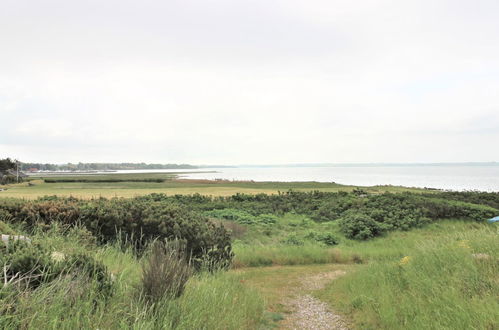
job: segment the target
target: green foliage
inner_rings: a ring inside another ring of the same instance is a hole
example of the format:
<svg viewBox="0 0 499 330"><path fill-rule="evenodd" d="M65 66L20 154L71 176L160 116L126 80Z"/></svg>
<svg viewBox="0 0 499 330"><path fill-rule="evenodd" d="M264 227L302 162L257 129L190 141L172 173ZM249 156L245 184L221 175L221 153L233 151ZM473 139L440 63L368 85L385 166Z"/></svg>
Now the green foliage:
<svg viewBox="0 0 499 330"><path fill-rule="evenodd" d="M339 241L335 235L333 233L325 232L310 231L306 234L305 238L314 240L315 241L322 243L328 246L332 246L336 245L340 242Z"/></svg>
<svg viewBox="0 0 499 330"><path fill-rule="evenodd" d="M45 329L49 325L54 328L69 329L233 329L254 329L259 327L265 306L257 291L241 283L238 276L227 272L199 273L187 281L184 292L180 297L176 298L166 295L152 304L146 303L136 295L136 289L141 287L141 266L149 259L149 254L145 253L140 257L133 253L133 247L129 246L124 248L122 244L114 243L105 245L85 247L85 254L104 263L114 273L113 295L108 296L103 294L97 281L93 278L73 272L59 276L52 281L27 290L19 290L14 286L0 287L0 329ZM75 248L73 233L66 231L56 235L55 232L46 233L38 232L32 240L56 243L64 253Z"/></svg>
<svg viewBox="0 0 499 330"><path fill-rule="evenodd" d="M372 218L368 215L354 212L351 212L344 215L340 220L340 227L345 236L349 238L361 240L365 240L379 235L382 231L382 229L378 222L377 222Z"/></svg>
<svg viewBox="0 0 499 330"><path fill-rule="evenodd" d="M191 211L186 207L168 200L157 201L137 198L133 199L96 199L87 201L70 198L60 198L48 197L34 201L0 200L0 209L10 217L12 222L20 223L29 228L38 228L49 227L51 223L56 222L66 225L72 225L81 224L103 243L112 241L121 236L134 244L139 249L143 249L150 242L156 239L181 240L185 245L186 251L192 258L193 264L197 267L207 262L218 267L228 267L233 257L231 249L230 235L224 227L213 223L207 218L196 212Z"/></svg>
<svg viewBox="0 0 499 330"><path fill-rule="evenodd" d="M223 224L232 224L242 237L234 245L236 256L233 267L324 263L361 263L369 259L368 270L375 270L376 277L366 279L362 266L350 265L364 274L349 284L353 298L345 297L351 312L361 311L374 319L364 327L405 328L413 316L422 328L429 327L428 318L420 316L427 313L437 320L439 312L448 320L455 318L470 328L485 328L495 321L490 315L496 307L493 300L497 258L491 234L487 244L474 243L477 238L470 236L469 251L458 245L464 237L454 237L443 249L431 247L412 254L415 244L411 234L438 243L440 236L432 234L456 226L462 232L473 226L482 228L478 221L499 213L495 206L495 195L469 194L390 194L368 195L363 190L353 193L289 192L276 195L236 195L228 197L150 195L129 199L104 199L80 200L73 198L47 197L34 201L0 199L0 220L17 230L29 230L35 237L48 236L42 247L32 250L40 240L35 239L32 245L19 245L19 254L1 252L0 258L10 258L8 262L30 276L33 270L43 270L40 283L30 282L29 289L21 293L10 286L0 288L0 315L0 328L40 328L48 325L65 328L158 328L173 329L258 328L264 304L257 294L230 273L214 272L221 267L228 267L233 255L229 234ZM183 258L171 257L171 249L151 254L151 242L166 240L180 242L187 256L192 256L192 266L210 272L198 272L190 278L182 270ZM338 242L342 232L349 238L372 241L359 243L343 238L340 247L330 248ZM412 259L405 267L398 262L405 252L410 250ZM462 318L445 305L449 301L467 316ZM53 259L52 251L63 251L67 257L59 261ZM146 304L135 295L137 287L152 304ZM493 257L482 259L472 258L471 253L484 253ZM107 269L117 278L111 284ZM451 273L458 274L459 281L452 281ZM370 268L376 262L381 262L384 267ZM377 282L386 292L373 287ZM493 306L482 309L478 303ZM386 237L374 238L388 232ZM396 313L389 310L396 305ZM429 288L419 289L424 283ZM432 308L428 313L426 304ZM432 274L420 276L422 272ZM430 224L423 229L415 229Z"/></svg>
<svg viewBox="0 0 499 330"><path fill-rule="evenodd" d="M112 286L112 282L109 274L105 266L88 255L82 254L66 256L62 254L58 255L40 243L31 243L19 240L10 242L7 246L2 243L0 247L1 252L0 259L0 265L6 270L0 276L2 283L14 283L32 288L36 288L44 283L48 283L65 274L71 274L76 273L80 276L85 276L99 283L99 289L105 293L110 293Z"/></svg>
<svg viewBox="0 0 499 330"><path fill-rule="evenodd" d="M0 243L0 265L6 270L0 275L2 278L2 283L7 282L19 282L24 285L31 287L36 287L45 282L49 282L53 280L62 272L62 266L51 258L51 252L43 246L39 244L32 244L19 240L17 241L12 241L7 245Z"/></svg>
<svg viewBox="0 0 499 330"><path fill-rule="evenodd" d="M278 217L274 215L270 214L261 214L257 216L257 223L270 225L273 224L277 223L278 219Z"/></svg>
<svg viewBox="0 0 499 330"><path fill-rule="evenodd" d="M15 232L9 225L4 222L0 220L0 234L9 235L14 235L15 233ZM1 209L0 212L1 214Z"/></svg>
<svg viewBox="0 0 499 330"><path fill-rule="evenodd" d="M203 212L206 216L232 221L247 225L254 224L267 224L269 225L277 223L277 216L270 214L262 214L255 216L243 210L226 208L224 209L217 209L209 211Z"/></svg>
<svg viewBox="0 0 499 330"><path fill-rule="evenodd" d="M256 223L256 217L244 211L235 209L231 209L227 208L228 209L218 209L210 211L204 212L205 215L215 218L233 221L237 222L241 224L252 224Z"/></svg>
<svg viewBox="0 0 499 330"><path fill-rule="evenodd" d="M304 240L300 238L295 234L292 234L282 241L282 243L289 245L301 246L305 244Z"/></svg>
<svg viewBox="0 0 499 330"><path fill-rule="evenodd" d="M425 230L417 241L408 240L412 245L403 255L397 247L398 255L388 255L334 281L325 291L320 294L321 298L334 304L337 309L352 316L356 328L371 329L495 329L499 323L499 287L496 282L499 271L499 258L496 231L485 225L479 225L475 228L460 226L454 229L452 223L448 222L436 240L432 235L432 230ZM407 245L408 234L400 237L400 245ZM391 243L382 238L379 243L378 249Z"/></svg>
<svg viewBox="0 0 499 330"><path fill-rule="evenodd" d="M359 220L359 217L353 217L355 224L342 226L349 237L356 237L360 239L367 239L380 235L385 232L396 230L408 230L426 225L432 221L443 219L458 218L480 221L499 214L499 209L492 207L499 205L499 194L491 193L452 193L442 192L430 194L402 193L395 194L391 193L372 195L361 189L356 189L353 193L300 192L290 191L276 195L247 195L239 194L228 197L209 197L197 195L172 197L176 201L193 209L203 211L209 216L249 224L256 224L260 223L255 217L265 214L272 214L276 216L281 216L286 213L293 213L306 215L318 222L326 222L338 220L343 223L352 217L353 213L360 213L364 220ZM171 198L164 195L156 195L155 197L165 201ZM473 203L465 202L469 198Z"/></svg>
<svg viewBox="0 0 499 330"><path fill-rule="evenodd" d="M113 285L113 281L107 268L102 262L96 260L88 254L77 254L68 256L61 264L62 272L60 273L76 274L80 277L85 277L97 283L98 284L97 289L101 292L107 295L112 293Z"/></svg>

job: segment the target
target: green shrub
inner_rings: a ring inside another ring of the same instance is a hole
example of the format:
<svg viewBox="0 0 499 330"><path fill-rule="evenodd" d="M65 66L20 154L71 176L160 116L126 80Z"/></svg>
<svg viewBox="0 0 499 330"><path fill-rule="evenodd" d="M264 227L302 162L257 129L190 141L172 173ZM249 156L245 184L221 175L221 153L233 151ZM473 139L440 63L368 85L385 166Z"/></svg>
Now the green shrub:
<svg viewBox="0 0 499 330"><path fill-rule="evenodd" d="M87 201L73 198L60 198L49 196L36 201L0 200L0 209L14 222L22 224L29 229L36 229L50 228L50 224L55 222L68 226L80 225L84 227L102 243L110 242L122 236L128 241L133 243L138 251L142 250L152 241L156 239L180 240L185 243L187 252L192 256L194 264L199 265L208 261L212 264L229 266L233 256L231 249L230 235L223 226L215 225L207 218L183 205L167 200L161 199L157 201L142 198L124 199L95 199Z"/></svg>
<svg viewBox="0 0 499 330"><path fill-rule="evenodd" d="M215 210L204 212L205 215L220 219L228 220L237 222L241 224L254 224L258 222L257 217L254 216L242 210L232 209L219 209Z"/></svg>
<svg viewBox="0 0 499 330"><path fill-rule="evenodd" d="M0 274L2 278L2 283L19 283L35 289L36 287L43 283L49 282L56 278L62 271L62 265L52 260L50 251L40 244L27 242L18 240L10 242L6 245L0 242L0 265L5 271Z"/></svg>
<svg viewBox="0 0 499 330"><path fill-rule="evenodd" d="M15 231L7 224L4 222L0 220L0 234L9 235L15 235Z"/></svg>
<svg viewBox="0 0 499 330"><path fill-rule="evenodd" d="M334 234L326 232L309 231L306 235L305 238L314 240L315 241L322 243L329 246L338 245L339 241L335 236Z"/></svg>
<svg viewBox="0 0 499 330"><path fill-rule="evenodd" d="M301 246L305 244L305 242L295 234L291 234L281 242L288 245L292 245Z"/></svg>
<svg viewBox="0 0 499 330"><path fill-rule="evenodd" d="M361 213L354 212L350 212L344 216L340 220L340 227L345 236L352 239L365 240L379 235L382 233L382 229L380 225L372 218L368 215Z"/></svg>
<svg viewBox="0 0 499 330"><path fill-rule="evenodd" d="M44 283L50 282L62 275L69 275L75 273L80 276L84 276L99 283L99 287L102 292L107 294L111 292L112 285L112 281L106 267L101 263L86 255L81 254L65 256L64 254L54 255L53 251L38 243L29 243L21 240L10 242L8 245L0 244L0 266L5 270L0 276L2 283L14 283L34 289Z"/></svg>
<svg viewBox="0 0 499 330"><path fill-rule="evenodd" d="M261 215L257 216L257 223L264 224L274 224L278 221L278 217L274 215L270 214L259 214Z"/></svg>
<svg viewBox="0 0 499 330"><path fill-rule="evenodd" d="M97 289L106 295L112 294L113 286L113 280L106 266L101 262L86 254L77 254L66 257L61 266L62 269L61 274L75 274L81 277L87 278L97 283Z"/></svg>
<svg viewBox="0 0 499 330"><path fill-rule="evenodd" d="M242 239L247 231L247 227L246 225L242 225L232 221L224 220L214 220L215 225L220 225L224 227L229 233L232 239Z"/></svg>

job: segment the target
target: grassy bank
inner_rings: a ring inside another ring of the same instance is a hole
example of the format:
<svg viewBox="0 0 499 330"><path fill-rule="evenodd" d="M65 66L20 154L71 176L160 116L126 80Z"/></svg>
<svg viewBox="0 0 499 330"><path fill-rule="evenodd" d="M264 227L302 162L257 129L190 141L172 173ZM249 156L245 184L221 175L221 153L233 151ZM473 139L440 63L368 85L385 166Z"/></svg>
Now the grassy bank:
<svg viewBox="0 0 499 330"><path fill-rule="evenodd" d="M406 241L396 234L391 237L362 245L347 247L373 259L371 263L359 267L349 275L335 281L319 296L352 318L359 329L497 329L499 325L499 280L499 251L497 247L498 232L496 226L442 223L438 228L426 228L415 233L406 233Z"/></svg>
<svg viewBox="0 0 499 330"><path fill-rule="evenodd" d="M43 284L35 290L12 291L7 285L0 289L0 297L2 304L0 308L0 328L10 329L17 328L35 329L48 328L70 329L87 328L113 329L122 328L151 329L254 329L262 322L264 303L256 290L243 285L240 281L238 275L226 272L210 273L200 273L191 278L187 283L185 291L179 298L166 297L152 304L146 303L140 293L141 277L141 270L146 257L138 257L131 248L123 249L123 245L118 243L98 246L89 241L85 232L78 229L63 230L61 226L53 225L48 232L39 232L31 235L32 242L40 242L49 249L63 254L84 253L102 262L114 276L113 294L105 297L99 289L97 282L91 282L78 276L63 276L49 283Z"/></svg>

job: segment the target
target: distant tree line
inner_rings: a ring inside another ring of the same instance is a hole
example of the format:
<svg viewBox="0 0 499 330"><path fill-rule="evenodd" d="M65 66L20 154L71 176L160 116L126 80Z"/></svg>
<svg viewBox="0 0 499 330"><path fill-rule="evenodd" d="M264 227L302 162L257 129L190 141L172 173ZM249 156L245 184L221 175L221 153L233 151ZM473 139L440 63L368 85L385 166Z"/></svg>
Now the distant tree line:
<svg viewBox="0 0 499 330"><path fill-rule="evenodd" d="M22 163L22 170L35 169L46 171L79 171L102 170L124 170L147 169L194 169L199 167L187 164L157 164L135 163L80 163L75 164L71 163L64 164Z"/></svg>

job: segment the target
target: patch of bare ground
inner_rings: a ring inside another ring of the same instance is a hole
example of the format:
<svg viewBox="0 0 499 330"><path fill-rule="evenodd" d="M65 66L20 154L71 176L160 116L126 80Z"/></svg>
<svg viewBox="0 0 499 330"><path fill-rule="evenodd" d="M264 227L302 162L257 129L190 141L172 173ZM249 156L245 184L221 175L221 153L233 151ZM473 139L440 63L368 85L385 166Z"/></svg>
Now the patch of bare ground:
<svg viewBox="0 0 499 330"><path fill-rule="evenodd" d="M292 289L295 294L290 298L282 302L286 309L290 313L280 324L280 329L308 329L313 330L317 329L326 330L330 329L341 330L350 329L342 317L329 308L327 304L307 293L313 291L323 289L327 283L347 273L342 270L337 270L332 272L322 273L302 278L301 285Z"/></svg>

